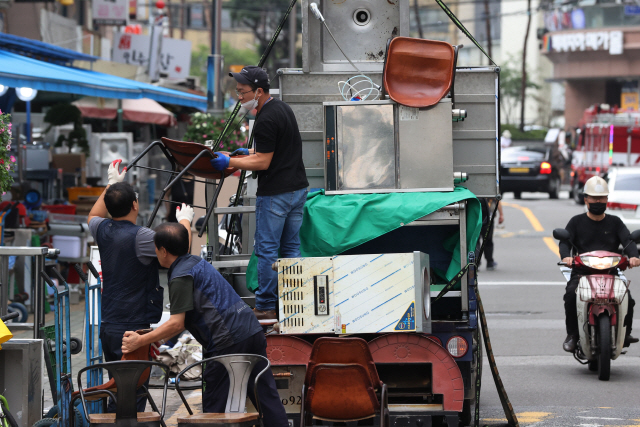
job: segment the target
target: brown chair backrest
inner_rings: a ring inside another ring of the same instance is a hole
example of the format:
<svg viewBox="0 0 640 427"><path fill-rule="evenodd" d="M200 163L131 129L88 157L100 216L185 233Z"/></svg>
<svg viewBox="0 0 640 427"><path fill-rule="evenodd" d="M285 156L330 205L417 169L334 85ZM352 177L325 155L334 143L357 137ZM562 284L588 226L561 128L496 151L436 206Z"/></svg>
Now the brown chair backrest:
<svg viewBox="0 0 640 427"><path fill-rule="evenodd" d="M217 171L211 166L210 161L213 157L213 151L208 147L199 143L174 140L162 137L161 140L167 150L172 156L181 169L186 167L197 155L203 151L209 151L212 156L206 155L202 157L190 168L188 172L197 177L211 179L221 179L221 172ZM225 177L234 173L238 169L232 168L227 168L224 172Z"/></svg>
<svg viewBox="0 0 640 427"><path fill-rule="evenodd" d="M380 409L380 404L377 398L367 369L359 364L316 364L308 370L309 380L305 397L305 408L315 416L321 418L331 420L352 420L368 418L376 414Z"/></svg>
<svg viewBox="0 0 640 427"><path fill-rule="evenodd" d="M455 53L453 46L447 42L404 37L394 37L389 44L383 78L384 86L390 98L400 104L417 108L429 107L439 102L450 90L453 80L454 73Z"/></svg>
<svg viewBox="0 0 640 427"><path fill-rule="evenodd" d="M320 337L314 343L309 360L305 382L308 385L311 373L311 368L317 364L358 364L364 367L369 374L370 380L376 390L381 386L381 383L368 344L364 339L352 337L344 338Z"/></svg>
<svg viewBox="0 0 640 427"><path fill-rule="evenodd" d="M122 361L126 361L149 360L149 353L150 345L145 345L130 353L123 354L121 358ZM115 380L111 379L103 384L85 389L84 392L90 392L104 390L109 390L113 392L117 391ZM150 374L150 367L143 372L138 381L137 387L141 387L147 380ZM87 400L93 400L101 398L103 397L100 395L96 395L92 396L87 396ZM72 398L79 394L79 391L75 391L72 395Z"/></svg>

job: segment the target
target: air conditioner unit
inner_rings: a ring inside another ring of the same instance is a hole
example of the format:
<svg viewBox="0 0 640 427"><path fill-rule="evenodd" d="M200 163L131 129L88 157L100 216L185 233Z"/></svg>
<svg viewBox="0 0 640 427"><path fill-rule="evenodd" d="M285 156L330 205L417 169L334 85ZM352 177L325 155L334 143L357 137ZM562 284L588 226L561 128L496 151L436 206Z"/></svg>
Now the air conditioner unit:
<svg viewBox="0 0 640 427"><path fill-rule="evenodd" d="M328 257L291 258L278 260L279 330L281 334L333 333L344 334L400 332L431 332L430 313L430 294L429 255L419 252L411 253L351 255Z"/></svg>

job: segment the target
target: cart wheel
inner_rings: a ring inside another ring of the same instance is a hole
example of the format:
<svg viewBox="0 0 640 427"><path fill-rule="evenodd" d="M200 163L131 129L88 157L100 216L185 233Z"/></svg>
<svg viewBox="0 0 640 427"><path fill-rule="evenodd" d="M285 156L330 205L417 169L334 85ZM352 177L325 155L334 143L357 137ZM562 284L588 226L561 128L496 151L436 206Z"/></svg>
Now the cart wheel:
<svg viewBox="0 0 640 427"><path fill-rule="evenodd" d="M71 354L79 354L82 350L82 341L79 339L75 337L71 337L70 340L70 350Z"/></svg>
<svg viewBox="0 0 640 427"><path fill-rule="evenodd" d="M58 425L58 421L57 419L49 418L43 418L43 419L34 423L33 427L49 427L56 426Z"/></svg>
<svg viewBox="0 0 640 427"><path fill-rule="evenodd" d="M19 317L12 320L12 322L19 323L24 323L27 321L28 317L28 312L26 307L22 304L17 302L14 302L8 305L8 312L19 312L20 316Z"/></svg>

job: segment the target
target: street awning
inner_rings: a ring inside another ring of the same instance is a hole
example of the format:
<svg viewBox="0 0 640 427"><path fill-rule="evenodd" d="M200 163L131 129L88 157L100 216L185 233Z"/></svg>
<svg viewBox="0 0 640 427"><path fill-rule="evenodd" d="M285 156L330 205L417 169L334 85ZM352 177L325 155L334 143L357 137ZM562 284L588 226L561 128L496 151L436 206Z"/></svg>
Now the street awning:
<svg viewBox="0 0 640 427"><path fill-rule="evenodd" d="M44 91L68 93L89 96L120 99L134 99L147 98L164 103L192 107L202 110L206 109L206 97L191 94L183 92L93 71L63 66L37 60L2 50L0 50L0 84L12 87L27 87Z"/></svg>
<svg viewBox="0 0 640 427"><path fill-rule="evenodd" d="M145 98L139 99L125 99L122 101L123 119L128 121L140 123L148 123L166 126L175 126L177 121L173 113L163 107L157 102L151 99ZM85 97L71 103L79 108L83 117L113 120L117 117L117 101L114 99L110 99L91 97Z"/></svg>

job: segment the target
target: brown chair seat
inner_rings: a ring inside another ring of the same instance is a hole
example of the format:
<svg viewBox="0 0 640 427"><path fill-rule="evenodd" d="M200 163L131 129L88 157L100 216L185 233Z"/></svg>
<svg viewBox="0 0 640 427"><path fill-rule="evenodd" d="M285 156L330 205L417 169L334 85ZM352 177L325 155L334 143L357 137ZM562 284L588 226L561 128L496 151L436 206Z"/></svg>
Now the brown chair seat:
<svg viewBox="0 0 640 427"><path fill-rule="evenodd" d="M422 108L435 105L449 92L452 84L455 68L455 51L453 46L447 42L404 37L395 37L389 43L383 77L384 86L390 98L400 104L417 108Z"/></svg>
<svg viewBox="0 0 640 427"><path fill-rule="evenodd" d="M200 158L194 165L189 168L188 172L193 175L201 178L212 179L220 179L223 173L216 170L211 166L210 161L213 157L213 151L208 147L199 143L174 140L162 137L161 140L168 152L173 156L174 160L181 169L185 168L197 155L203 151L209 151L211 156L206 155ZM239 169L233 168L228 168L224 170L224 176L226 177L236 172ZM235 156L234 158L246 157L244 156Z"/></svg>
<svg viewBox="0 0 640 427"><path fill-rule="evenodd" d="M116 420L116 413L108 413L106 414L89 414L89 422L92 424L115 424ZM160 421L161 417L157 412L146 412L140 413L140 411L137 415L137 421L141 423L146 422L153 422Z"/></svg>
<svg viewBox="0 0 640 427"><path fill-rule="evenodd" d="M180 417L177 420L179 424L224 424L243 423L253 421L257 421L259 417L259 413L205 413L201 414L196 414L188 416Z"/></svg>

